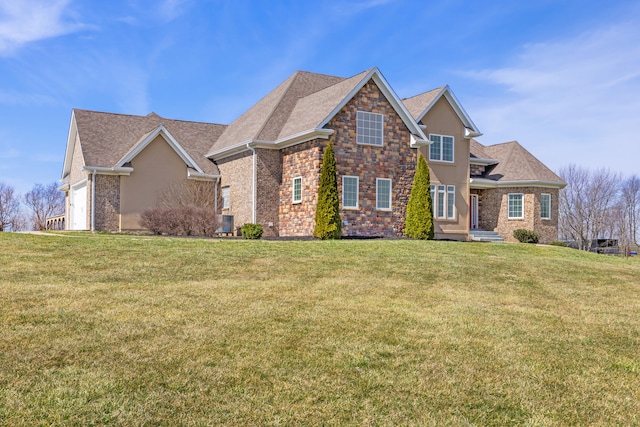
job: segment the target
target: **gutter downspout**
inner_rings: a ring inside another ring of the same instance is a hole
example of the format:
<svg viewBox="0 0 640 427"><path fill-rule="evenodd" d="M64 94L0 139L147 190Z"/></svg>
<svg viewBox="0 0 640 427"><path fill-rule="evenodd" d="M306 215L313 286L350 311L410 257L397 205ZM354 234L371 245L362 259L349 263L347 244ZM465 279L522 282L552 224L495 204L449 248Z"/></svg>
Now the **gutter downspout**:
<svg viewBox="0 0 640 427"><path fill-rule="evenodd" d="M91 197L91 222L90 229L93 233L95 230L95 183L96 169L94 169L92 175Z"/></svg>
<svg viewBox="0 0 640 427"><path fill-rule="evenodd" d="M220 181L220 177L217 177L215 182L214 191L214 211L217 216L218 214L218 188Z"/></svg>
<svg viewBox="0 0 640 427"><path fill-rule="evenodd" d="M252 223L256 223L256 185L257 175L256 168L257 160L255 148L250 145L252 143L246 143L247 148L251 150L253 154L253 158L252 185Z"/></svg>

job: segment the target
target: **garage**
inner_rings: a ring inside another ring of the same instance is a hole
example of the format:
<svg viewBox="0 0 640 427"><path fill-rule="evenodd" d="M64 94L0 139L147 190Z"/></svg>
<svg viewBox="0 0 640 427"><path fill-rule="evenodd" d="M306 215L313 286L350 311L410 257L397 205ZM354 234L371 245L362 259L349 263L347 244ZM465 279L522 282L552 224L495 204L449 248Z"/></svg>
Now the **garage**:
<svg viewBox="0 0 640 427"><path fill-rule="evenodd" d="M69 228L72 230L87 230L87 182L85 181L71 188L70 211L70 217Z"/></svg>

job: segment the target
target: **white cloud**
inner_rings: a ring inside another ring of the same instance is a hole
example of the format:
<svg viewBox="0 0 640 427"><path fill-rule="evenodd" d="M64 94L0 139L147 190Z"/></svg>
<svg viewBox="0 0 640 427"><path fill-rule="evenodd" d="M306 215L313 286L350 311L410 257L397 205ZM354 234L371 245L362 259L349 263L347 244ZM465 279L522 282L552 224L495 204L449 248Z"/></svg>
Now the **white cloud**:
<svg viewBox="0 0 640 427"><path fill-rule="evenodd" d="M185 2L186 4L187 0L163 0L159 6L158 12L160 16L165 22L169 22L175 19L183 13Z"/></svg>
<svg viewBox="0 0 640 427"><path fill-rule="evenodd" d="M82 26L62 20L70 0L4 0L0 5L0 54L6 54L12 52L27 43L59 36L76 31Z"/></svg>
<svg viewBox="0 0 640 427"><path fill-rule="evenodd" d="M636 139L636 129L640 123L640 22L624 22L602 26L565 40L531 44L523 47L521 55L510 65L502 68L465 72L467 76L497 85L486 97L473 99L468 104L476 122L485 134L481 142L494 143L517 139L552 168L556 169L571 162L590 167L607 167L625 173L637 172L640 153Z"/></svg>

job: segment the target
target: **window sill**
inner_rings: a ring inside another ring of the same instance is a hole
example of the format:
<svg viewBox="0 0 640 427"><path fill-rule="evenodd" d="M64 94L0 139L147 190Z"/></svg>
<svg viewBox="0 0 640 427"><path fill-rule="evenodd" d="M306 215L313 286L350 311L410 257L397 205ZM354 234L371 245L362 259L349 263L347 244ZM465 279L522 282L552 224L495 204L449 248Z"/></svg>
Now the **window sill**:
<svg viewBox="0 0 640 427"><path fill-rule="evenodd" d="M429 163L430 162L443 165L451 165L451 166L455 165L455 161L451 161L437 160L429 159Z"/></svg>
<svg viewBox="0 0 640 427"><path fill-rule="evenodd" d="M392 212L394 211L390 208L376 208L376 211L381 212Z"/></svg>
<svg viewBox="0 0 640 427"><path fill-rule="evenodd" d="M292 201L293 206L294 205L298 205L302 203L302 201Z"/></svg>
<svg viewBox="0 0 640 427"><path fill-rule="evenodd" d="M367 146L376 147L381 147L381 149L384 145L384 143L380 144L374 144L364 143L356 142L357 145Z"/></svg>
<svg viewBox="0 0 640 427"><path fill-rule="evenodd" d="M343 207L342 210L351 211L356 211L361 209L358 207Z"/></svg>

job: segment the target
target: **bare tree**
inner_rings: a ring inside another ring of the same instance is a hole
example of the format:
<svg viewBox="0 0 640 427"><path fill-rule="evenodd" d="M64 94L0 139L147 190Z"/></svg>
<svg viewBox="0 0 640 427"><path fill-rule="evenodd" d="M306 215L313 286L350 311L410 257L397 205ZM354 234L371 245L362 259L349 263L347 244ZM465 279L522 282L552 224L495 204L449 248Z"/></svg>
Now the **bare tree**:
<svg viewBox="0 0 640 427"><path fill-rule="evenodd" d="M0 182L0 232L5 231L15 231L22 228L22 218L20 206L20 200L18 195L15 191L13 187Z"/></svg>
<svg viewBox="0 0 640 427"><path fill-rule="evenodd" d="M633 175L622 183L620 189L620 204L622 212L622 217L624 232L623 237L625 244L637 244L639 239L640 223L640 179L637 175Z"/></svg>
<svg viewBox="0 0 640 427"><path fill-rule="evenodd" d="M559 209L560 213L560 231L564 238L574 240L580 249L587 250L592 246L593 241L599 238L613 238L614 228L612 228L616 206L619 200L618 195L620 184L620 176L607 169L598 169L593 172L575 165L570 165L561 169L559 174L567 184L566 188L561 192Z"/></svg>
<svg viewBox="0 0 640 427"><path fill-rule="evenodd" d="M30 191L25 194L24 199L26 205L31 211L31 223L34 230L46 230L46 218L64 213L64 194L57 189L57 184L54 182L48 185L36 184Z"/></svg>

